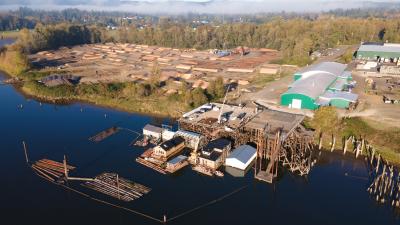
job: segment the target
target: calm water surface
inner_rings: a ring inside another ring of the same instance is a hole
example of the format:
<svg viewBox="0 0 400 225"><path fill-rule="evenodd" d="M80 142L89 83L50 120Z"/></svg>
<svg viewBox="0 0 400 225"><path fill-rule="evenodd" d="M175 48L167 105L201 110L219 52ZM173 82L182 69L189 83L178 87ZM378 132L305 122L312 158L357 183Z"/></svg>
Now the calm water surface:
<svg viewBox="0 0 400 225"><path fill-rule="evenodd" d="M98 203L63 189L38 177L25 165L22 140L27 142L30 160L45 158L61 161L64 154L68 155L69 163L77 167L74 175L92 177L105 171L117 172L122 176L151 187L152 191L140 199L129 203L122 203L88 190L72 183L71 185L88 194L141 211L161 219L164 214L170 217L222 196L245 185L249 186L231 197L169 223L178 225L197 224L228 224L232 225L247 224L305 224L309 225L346 224L400 224L400 220L389 207L376 204L367 193L366 169L363 160L356 160L336 154L323 154L317 165L306 179L285 173L275 185L255 181L251 170L244 179L226 174L224 178L211 178L198 175L187 168L173 176L165 176L137 164L134 159L144 150L127 146L136 136L131 132L123 131L97 144L89 142L87 138L101 130L116 125L138 131L147 123L174 123L169 119L121 112L83 104L59 105L47 104L26 98L10 85L0 85L0 133L1 137L0 158L0 197L1 224L12 225L16 224L65 225L92 224L101 225L134 224L159 224L142 217ZM0 44L5 44L3 39Z"/></svg>

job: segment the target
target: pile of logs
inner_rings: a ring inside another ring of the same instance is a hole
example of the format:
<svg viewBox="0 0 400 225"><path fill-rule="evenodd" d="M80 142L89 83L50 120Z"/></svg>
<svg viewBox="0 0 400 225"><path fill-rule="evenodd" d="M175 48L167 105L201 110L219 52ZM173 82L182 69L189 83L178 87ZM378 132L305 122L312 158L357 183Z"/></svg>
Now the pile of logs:
<svg viewBox="0 0 400 225"><path fill-rule="evenodd" d="M99 142L113 135L119 131L120 129L117 127L113 126L113 127L107 129L89 138L89 140L95 142Z"/></svg>
<svg viewBox="0 0 400 225"><path fill-rule="evenodd" d="M377 202L384 203L388 203L395 207L400 208L400 175L398 169L392 165L391 165L380 156L380 154L376 155L375 150L370 146L366 144L368 163L371 177L371 183L367 190L376 200Z"/></svg>
<svg viewBox="0 0 400 225"><path fill-rule="evenodd" d="M82 184L84 186L123 201L127 201L128 202L139 198L151 191L151 189L147 187L142 185L120 177L115 173L104 173L95 177L93 181L88 181Z"/></svg>
<svg viewBox="0 0 400 225"><path fill-rule="evenodd" d="M55 181L60 179L65 173L65 168L63 163L62 163L47 159L42 159L35 162L31 165L31 168L40 176L46 179L54 182ZM76 169L75 168L75 167L68 165L66 165L67 174L70 170Z"/></svg>

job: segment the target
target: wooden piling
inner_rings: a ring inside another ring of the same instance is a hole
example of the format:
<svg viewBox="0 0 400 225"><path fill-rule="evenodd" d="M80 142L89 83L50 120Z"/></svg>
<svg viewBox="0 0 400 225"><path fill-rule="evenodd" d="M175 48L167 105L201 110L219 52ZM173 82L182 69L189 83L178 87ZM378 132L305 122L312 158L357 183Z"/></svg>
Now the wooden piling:
<svg viewBox="0 0 400 225"><path fill-rule="evenodd" d="M29 160L28 156L27 149L25 142L26 141L21 142L23 143L23 146L25 155L26 163L29 164Z"/></svg>
<svg viewBox="0 0 400 225"><path fill-rule="evenodd" d="M67 164L66 156L64 154L63 166L64 164L64 174L66 179L68 179L68 175Z"/></svg>

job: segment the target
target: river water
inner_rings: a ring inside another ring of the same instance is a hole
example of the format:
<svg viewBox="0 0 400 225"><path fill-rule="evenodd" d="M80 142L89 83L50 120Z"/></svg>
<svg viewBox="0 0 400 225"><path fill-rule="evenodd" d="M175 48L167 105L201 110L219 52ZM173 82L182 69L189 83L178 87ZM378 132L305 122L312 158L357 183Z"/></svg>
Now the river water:
<svg viewBox="0 0 400 225"><path fill-rule="evenodd" d="M121 176L153 188L151 192L140 199L127 203L122 203L74 184L74 187L93 196L145 213L160 219L165 215L169 218L225 195L239 188L246 186L243 190L214 204L200 209L168 223L183 225L212 224L288 224L292 225L349 224L399 224L400 220L389 206L377 204L367 193L367 174L364 160L354 160L352 156L343 156L337 153L323 153L317 164L307 178L300 177L286 173L273 185L254 180L252 170L244 177L236 177L226 174L224 178L212 178L199 175L187 168L172 176L162 175L135 162L135 158L144 151L140 148L134 148L127 146L136 136L131 132L123 131L99 143L88 142L88 137L106 128L115 125L140 132L142 127L148 123L175 123L171 119L121 112L80 103L65 105L58 105L43 103L25 97L11 85L0 85L0 132L1 136L0 159L0 197L1 224L11 225L18 224L63 225L94 224L98 225L139 224L160 224L143 217L88 199L50 183L35 175L25 163L22 141L26 141L30 160L45 158L61 161L65 153L70 163L78 168L73 174L84 177L92 177L103 172L117 172ZM6 42L2 39L0 45ZM0 73L1 80L5 78Z"/></svg>

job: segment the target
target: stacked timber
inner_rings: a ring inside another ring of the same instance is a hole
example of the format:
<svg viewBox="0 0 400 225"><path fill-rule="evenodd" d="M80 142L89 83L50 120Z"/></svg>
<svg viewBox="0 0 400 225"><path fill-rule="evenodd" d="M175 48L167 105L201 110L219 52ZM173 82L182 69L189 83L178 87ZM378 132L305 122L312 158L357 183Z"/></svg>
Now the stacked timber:
<svg viewBox="0 0 400 225"><path fill-rule="evenodd" d="M62 163L47 159L42 159L35 162L31 165L31 168L40 176L44 178L53 182L59 179L64 175L65 171L64 164ZM66 169L67 173L71 170L75 169L75 167L68 165L66 165Z"/></svg>
<svg viewBox="0 0 400 225"><path fill-rule="evenodd" d="M103 173L95 177L94 181L88 181L81 185L86 187L118 199L124 201L128 202L139 198L151 191L151 189L143 185L136 183L124 178L120 177L115 173Z"/></svg>
<svg viewBox="0 0 400 225"><path fill-rule="evenodd" d="M228 72L232 72L247 73L252 73L256 70L253 68L228 68L227 70Z"/></svg>

